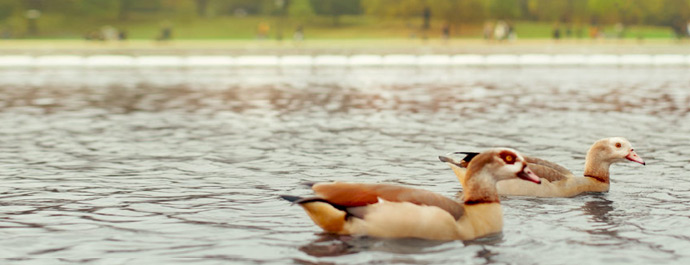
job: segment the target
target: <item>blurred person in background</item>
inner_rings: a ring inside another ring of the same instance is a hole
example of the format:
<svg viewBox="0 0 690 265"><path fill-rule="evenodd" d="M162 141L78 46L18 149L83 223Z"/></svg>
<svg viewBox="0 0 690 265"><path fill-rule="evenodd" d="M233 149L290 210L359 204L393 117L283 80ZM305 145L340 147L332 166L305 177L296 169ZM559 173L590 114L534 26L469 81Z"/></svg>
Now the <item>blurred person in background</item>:
<svg viewBox="0 0 690 265"><path fill-rule="evenodd" d="M300 44L304 39L304 33L303 24L302 26L301 24L297 26L294 33L293 34L293 40L294 40L296 44Z"/></svg>
<svg viewBox="0 0 690 265"><path fill-rule="evenodd" d="M112 26L108 25L104 25L106 26L101 27L100 31L100 35L102 38L102 40L107 41L117 40L118 38L118 30Z"/></svg>
<svg viewBox="0 0 690 265"><path fill-rule="evenodd" d="M600 34L598 25L594 24L589 27L589 35L591 39L595 39L599 38Z"/></svg>
<svg viewBox="0 0 690 265"><path fill-rule="evenodd" d="M552 38L555 40L559 40L561 37L561 32L560 25L557 23L555 23L552 32Z"/></svg>
<svg viewBox="0 0 690 265"><path fill-rule="evenodd" d="M263 21L258 24L257 29L256 38L262 40L262 39L266 39L268 38L268 34L270 30L270 26L267 22Z"/></svg>
<svg viewBox="0 0 690 265"><path fill-rule="evenodd" d="M488 21L484 23L483 34L483 38L486 40L490 40L492 39L493 31L493 26L491 22Z"/></svg>
<svg viewBox="0 0 690 265"><path fill-rule="evenodd" d="M441 30L441 35L442 39L446 44L450 37L450 24L447 22L446 22L442 25Z"/></svg>
<svg viewBox="0 0 690 265"><path fill-rule="evenodd" d="M168 21L164 21L161 25L160 32L158 36L157 35L157 40L162 41L167 41L172 39L173 34L172 23Z"/></svg>
<svg viewBox="0 0 690 265"><path fill-rule="evenodd" d="M614 25L615 34L616 38L620 39L624 38L625 29L624 25L620 22L619 22Z"/></svg>
<svg viewBox="0 0 690 265"><path fill-rule="evenodd" d="M506 40L508 36L508 25L505 21L501 20L500 20L498 21L497 21L495 26L493 36L495 40L501 41Z"/></svg>
<svg viewBox="0 0 690 265"><path fill-rule="evenodd" d="M517 40L517 33L515 29L514 23L510 22L508 22L508 40L512 42L513 41Z"/></svg>

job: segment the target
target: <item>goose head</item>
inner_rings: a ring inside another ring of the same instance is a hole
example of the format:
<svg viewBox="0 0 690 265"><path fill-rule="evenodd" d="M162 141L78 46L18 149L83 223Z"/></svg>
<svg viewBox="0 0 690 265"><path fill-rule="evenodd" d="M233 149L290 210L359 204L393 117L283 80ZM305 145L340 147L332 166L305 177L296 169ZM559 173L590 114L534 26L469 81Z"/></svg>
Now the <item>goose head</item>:
<svg viewBox="0 0 690 265"><path fill-rule="evenodd" d="M469 163L461 159L454 158L450 155L439 156L440 160L448 164L459 177L460 174L465 175L464 179L471 178L475 175L490 175L495 182L508 179L517 178L533 182L538 184L541 183L540 178L528 168L527 163L521 154L515 150L507 148L498 148L485 151L473 157ZM464 165L467 168L465 173Z"/></svg>
<svg viewBox="0 0 690 265"><path fill-rule="evenodd" d="M612 137L599 140L593 144L587 154L588 158L609 164L627 161L630 161L644 165L646 164L644 161L634 150L631 143L626 139L622 137Z"/></svg>

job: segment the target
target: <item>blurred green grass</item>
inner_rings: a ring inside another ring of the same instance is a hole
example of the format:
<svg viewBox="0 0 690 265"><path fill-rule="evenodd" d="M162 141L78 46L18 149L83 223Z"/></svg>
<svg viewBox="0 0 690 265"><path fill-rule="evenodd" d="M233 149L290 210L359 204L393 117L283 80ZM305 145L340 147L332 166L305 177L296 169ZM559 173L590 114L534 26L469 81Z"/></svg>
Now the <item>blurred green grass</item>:
<svg viewBox="0 0 690 265"><path fill-rule="evenodd" d="M87 21L79 17L68 17L57 14L46 14L38 20L39 35L30 38L35 39L82 39L88 32L97 31L107 25L126 31L128 39L153 39L160 35L162 24L172 25L174 39L248 40L257 38L257 28L260 23L266 23L271 26L267 37L274 40L279 34L285 39L291 39L296 26L303 25L306 39L400 39L425 37L435 39L441 37L441 21L433 21L430 29L426 31L420 30L421 19L382 19L370 16L342 16L336 26L331 17L316 16L305 20L284 19L279 17L247 16L243 17L218 17L214 18L178 17L170 18L163 15L147 15L139 14L132 17L127 21L109 20ZM553 23L518 21L514 24L519 39L551 39L554 27ZM673 37L672 31L667 27L647 26L632 26L626 28L624 38L665 39ZM452 25L451 30L451 38L481 38L483 25ZM575 38L589 38L588 26L571 25L572 34L567 36L565 24L562 28L561 36ZM613 36L615 31L613 25L602 28L606 36ZM22 29L15 29L17 33ZM22 24L16 21L15 25Z"/></svg>

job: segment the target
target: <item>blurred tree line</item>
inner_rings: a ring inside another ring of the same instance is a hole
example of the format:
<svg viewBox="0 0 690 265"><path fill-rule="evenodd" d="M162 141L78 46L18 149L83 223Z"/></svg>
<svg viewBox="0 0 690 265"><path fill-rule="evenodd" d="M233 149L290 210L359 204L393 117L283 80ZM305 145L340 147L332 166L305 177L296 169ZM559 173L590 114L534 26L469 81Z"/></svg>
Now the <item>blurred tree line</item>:
<svg viewBox="0 0 690 265"><path fill-rule="evenodd" d="M676 32L684 32L690 17L690 0L0 0L0 25L11 20L26 19L30 20L38 14L57 14L73 17L104 20L127 21L141 18L151 14L167 14L178 18L201 19L222 16L271 16L307 19L318 16L323 17L330 17L332 26L339 26L341 15L368 15L383 18L420 18L454 24L478 24L494 19L552 22L591 25L620 23L624 25L654 25L671 27ZM38 12L30 13L30 9Z"/></svg>
<svg viewBox="0 0 690 265"><path fill-rule="evenodd" d="M13 16L23 16L27 10L37 10L43 13L57 13L72 16L117 19L123 21L131 19L131 14L136 13L142 14L164 13L179 16L196 16L202 18L207 18L219 16L246 15L275 15L314 16L319 15L332 16L336 25L339 16L347 14L362 14L360 0L0 0L0 22Z"/></svg>
<svg viewBox="0 0 690 265"><path fill-rule="evenodd" d="M669 26L678 31L685 27L690 19L690 0L367 0L360 3L363 12L368 14L391 17L404 17L419 16L427 7L433 16L452 24L469 23L480 23L486 20L497 19L531 21L537 21L595 25L600 24L648 25Z"/></svg>

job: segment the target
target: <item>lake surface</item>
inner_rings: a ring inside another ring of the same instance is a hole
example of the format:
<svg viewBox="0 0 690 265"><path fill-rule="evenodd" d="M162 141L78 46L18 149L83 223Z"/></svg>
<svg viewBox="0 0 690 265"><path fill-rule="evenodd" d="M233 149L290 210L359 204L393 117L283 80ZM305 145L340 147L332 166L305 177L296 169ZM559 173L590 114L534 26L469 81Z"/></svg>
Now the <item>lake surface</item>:
<svg viewBox="0 0 690 265"><path fill-rule="evenodd" d="M685 264L690 263L690 77L685 67L485 67L356 67L294 68L268 67L232 68L99 69L57 68L0 68L0 257L12 259L18 264L63 263L108 264L215 264L238 263L285 264L451 264ZM312 193L303 183L325 181L351 181L393 183L419 187L453 197L461 188L452 171L436 157L451 151L479 151L493 147L512 147L530 155L546 157L581 175L586 151L595 140L611 136L627 136L648 166L628 163L613 165L611 192L568 198L502 198L505 226L502 235L470 242L445 242L342 237L323 235L300 208L278 198L283 194L307 196Z"/></svg>

